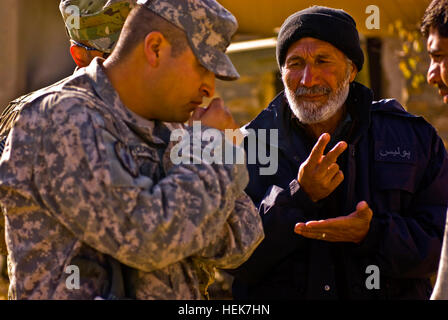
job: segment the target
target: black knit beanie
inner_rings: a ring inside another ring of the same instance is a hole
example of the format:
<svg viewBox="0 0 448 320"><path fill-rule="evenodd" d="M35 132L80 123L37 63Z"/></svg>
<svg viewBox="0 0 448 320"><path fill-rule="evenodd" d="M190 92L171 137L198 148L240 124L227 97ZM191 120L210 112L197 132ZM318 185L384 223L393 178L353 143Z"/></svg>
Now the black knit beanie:
<svg viewBox="0 0 448 320"><path fill-rule="evenodd" d="M344 53L358 68L358 72L361 71L364 61L364 56L360 44L358 32L356 28L356 23L351 16L342 10L319 6L314 6L297 12L286 19L281 28L278 36L276 53L277 57L277 61L280 68L284 65L288 48L295 42L304 37L311 37L328 42Z"/></svg>

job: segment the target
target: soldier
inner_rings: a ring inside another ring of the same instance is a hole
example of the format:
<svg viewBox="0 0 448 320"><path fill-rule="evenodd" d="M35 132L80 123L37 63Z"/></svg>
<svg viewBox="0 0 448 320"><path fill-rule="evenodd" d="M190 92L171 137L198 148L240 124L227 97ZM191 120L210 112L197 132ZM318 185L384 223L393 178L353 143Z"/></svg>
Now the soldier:
<svg viewBox="0 0 448 320"><path fill-rule="evenodd" d="M199 299L207 297L207 288L213 280L214 268L235 268L247 259L264 236L260 218L253 204L243 191L249 181L245 165L201 161L193 151L187 161L174 166L169 156L177 142L170 142L173 129L183 130L186 137L192 130L182 125L199 106L203 98L214 96L215 77L231 81L239 76L225 52L238 25L232 14L213 0L140 0L127 19L116 47L108 59L95 58L89 66L51 88L42 91L23 106L8 137L0 164L0 202L4 208L11 272L10 299L90 299L104 295L106 281L100 268L105 264L106 256L111 256L125 266L126 297L141 299ZM220 99L214 99L206 109L196 113L202 124L223 129L237 127ZM241 151L236 146L230 145L234 152ZM219 135L219 130L208 129Z"/></svg>
<svg viewBox="0 0 448 320"><path fill-rule="evenodd" d="M123 25L128 14L135 4L135 0L62 0L59 7L70 39L70 53L78 68L86 67L97 56L106 58L112 51L117 41ZM9 103L0 116L0 156L3 151L5 142L11 128L23 105L31 101L42 92L38 91L22 96ZM0 276L7 280L6 261L6 250L3 215L0 215ZM75 9L79 11L79 25L70 19Z"/></svg>

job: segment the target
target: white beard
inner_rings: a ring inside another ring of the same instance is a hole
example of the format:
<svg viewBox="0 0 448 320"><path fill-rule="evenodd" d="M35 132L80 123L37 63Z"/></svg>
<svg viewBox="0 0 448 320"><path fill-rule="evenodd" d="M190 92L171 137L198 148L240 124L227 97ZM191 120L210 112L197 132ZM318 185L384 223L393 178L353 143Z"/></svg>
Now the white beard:
<svg viewBox="0 0 448 320"><path fill-rule="evenodd" d="M320 103L297 101L297 94L289 89L285 83L285 93L290 107L295 116L296 116L302 124L313 124L323 122L329 119L337 113L344 104L349 94L350 76L350 70L348 70L345 78L335 92L331 92L327 102L323 104ZM297 89L303 91L301 92L308 90L304 87Z"/></svg>

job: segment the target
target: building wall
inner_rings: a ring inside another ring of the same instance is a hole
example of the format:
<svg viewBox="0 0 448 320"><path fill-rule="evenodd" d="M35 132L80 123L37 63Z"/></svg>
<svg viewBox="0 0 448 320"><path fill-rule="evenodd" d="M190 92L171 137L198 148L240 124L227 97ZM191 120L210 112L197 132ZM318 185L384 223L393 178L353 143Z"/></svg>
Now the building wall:
<svg viewBox="0 0 448 320"><path fill-rule="evenodd" d="M255 50L230 54L231 60L242 77L236 81L217 81L216 91L216 95L221 96L234 115L237 122L242 125L250 121L262 110L267 106L277 93L276 88L276 80L279 80L278 67L275 58L275 48L268 48L270 49Z"/></svg>
<svg viewBox="0 0 448 320"><path fill-rule="evenodd" d="M75 67L69 52L69 44L64 25L58 6L60 1L56 0L0 0L0 21L2 21L0 28L0 67L0 111L4 108L9 101L18 96L48 85L69 75Z"/></svg>

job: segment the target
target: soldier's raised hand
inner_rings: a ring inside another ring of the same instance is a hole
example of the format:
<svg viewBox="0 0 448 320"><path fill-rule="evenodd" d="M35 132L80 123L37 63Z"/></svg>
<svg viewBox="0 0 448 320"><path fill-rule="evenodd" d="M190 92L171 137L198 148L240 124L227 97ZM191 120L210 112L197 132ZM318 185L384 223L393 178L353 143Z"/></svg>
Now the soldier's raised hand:
<svg viewBox="0 0 448 320"><path fill-rule="evenodd" d="M337 144L334 148L325 155L324 154L325 147L326 147L330 140L330 135L327 133L323 133L319 138L312 150L309 156L300 166L298 176L298 182L305 192L314 203L330 195L339 185L343 181L344 177L343 173L336 162L337 159L347 147L347 143L342 141Z"/></svg>
<svg viewBox="0 0 448 320"><path fill-rule="evenodd" d="M239 127L235 121L229 109L224 104L223 100L220 98L216 98L212 100L207 108L203 108L199 107L194 111L189 121L189 125L192 125L192 121L201 121L201 124L220 130L231 129L236 129Z"/></svg>

